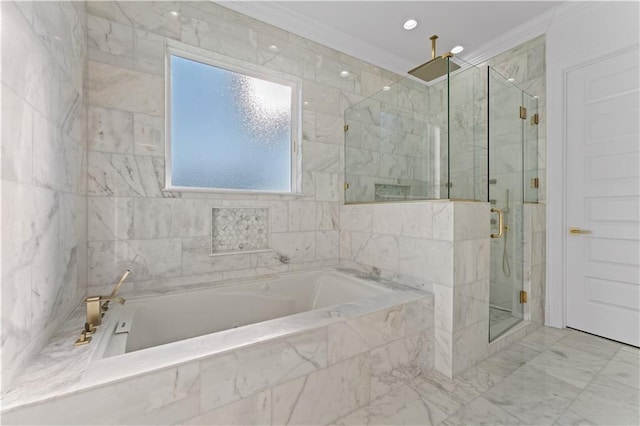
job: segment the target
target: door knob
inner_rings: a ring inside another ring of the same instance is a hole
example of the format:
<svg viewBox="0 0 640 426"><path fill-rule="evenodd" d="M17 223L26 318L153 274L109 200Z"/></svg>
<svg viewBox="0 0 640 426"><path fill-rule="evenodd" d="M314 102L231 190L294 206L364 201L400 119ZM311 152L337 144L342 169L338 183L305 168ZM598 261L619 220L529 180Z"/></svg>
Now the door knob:
<svg viewBox="0 0 640 426"><path fill-rule="evenodd" d="M592 234L592 231L588 230L582 230L579 228L574 227L570 227L569 229L569 233L572 235L583 235Z"/></svg>

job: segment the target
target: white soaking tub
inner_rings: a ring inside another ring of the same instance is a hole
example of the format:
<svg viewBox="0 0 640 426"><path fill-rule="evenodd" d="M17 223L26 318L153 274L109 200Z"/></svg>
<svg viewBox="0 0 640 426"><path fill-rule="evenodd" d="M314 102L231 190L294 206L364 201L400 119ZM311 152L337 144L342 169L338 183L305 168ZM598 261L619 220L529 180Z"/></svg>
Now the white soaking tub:
<svg viewBox="0 0 640 426"><path fill-rule="evenodd" d="M378 296L389 293L391 289L335 271L322 271L266 280L260 279L227 286L138 299L128 300L125 305L114 313L117 317L115 328L104 337L96 354L96 358L104 358L149 348L195 337L313 310Z"/></svg>
<svg viewBox="0 0 640 426"><path fill-rule="evenodd" d="M235 282L211 283L185 287L162 294L155 292L127 297L126 305L112 304L89 345L72 346L84 321L83 305L69 320L2 401L2 421L11 424L166 424L189 423L208 424L212 422L252 424L263 418L260 410L273 408L273 424L279 424L290 418L292 423L306 424L329 423L328 412L337 415L351 411L391 389L394 369L429 370L433 365L433 294L387 281L361 278L356 271L325 270L291 272ZM292 395L300 404L286 403Z"/></svg>

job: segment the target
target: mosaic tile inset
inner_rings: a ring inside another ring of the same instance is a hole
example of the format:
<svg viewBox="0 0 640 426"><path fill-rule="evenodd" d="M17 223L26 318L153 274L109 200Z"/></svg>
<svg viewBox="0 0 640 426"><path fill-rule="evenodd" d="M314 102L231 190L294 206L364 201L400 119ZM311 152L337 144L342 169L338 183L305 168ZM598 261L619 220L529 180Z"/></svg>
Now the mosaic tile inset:
<svg viewBox="0 0 640 426"><path fill-rule="evenodd" d="M212 208L212 254L261 250L269 249L269 208Z"/></svg>

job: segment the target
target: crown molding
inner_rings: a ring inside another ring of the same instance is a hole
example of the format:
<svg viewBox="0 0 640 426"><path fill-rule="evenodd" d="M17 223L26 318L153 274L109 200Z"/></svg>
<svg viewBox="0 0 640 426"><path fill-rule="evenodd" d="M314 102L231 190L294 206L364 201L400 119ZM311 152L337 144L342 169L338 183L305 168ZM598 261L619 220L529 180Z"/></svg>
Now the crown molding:
<svg viewBox="0 0 640 426"><path fill-rule="evenodd" d="M388 52L383 52L377 47L367 42L352 36L297 12L283 5L277 1L247 1L219 0L215 3L235 11L323 45L401 75L406 75L406 70L415 65L406 59Z"/></svg>
<svg viewBox="0 0 640 426"><path fill-rule="evenodd" d="M367 42L335 29L321 22L316 21L287 7L278 1L246 1L218 0L215 2L225 7L336 50L347 54L403 76L408 76L407 70L416 65L408 60L389 52L382 51L377 47ZM551 24L561 20L594 2L588 1L567 1L509 30L467 55L457 55L464 61L472 65L478 65L527 41L546 33Z"/></svg>
<svg viewBox="0 0 640 426"><path fill-rule="evenodd" d="M496 56L520 45L538 36L545 34L550 26L554 23L559 21L585 7L593 2L571 1L567 1L507 31L474 51L469 55L459 55L462 60L474 65L479 65Z"/></svg>

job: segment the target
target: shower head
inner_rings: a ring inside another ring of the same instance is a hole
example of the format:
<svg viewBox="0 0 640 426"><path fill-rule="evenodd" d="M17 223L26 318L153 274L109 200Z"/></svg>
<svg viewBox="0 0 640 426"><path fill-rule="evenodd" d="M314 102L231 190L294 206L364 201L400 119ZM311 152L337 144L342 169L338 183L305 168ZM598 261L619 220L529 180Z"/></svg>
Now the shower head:
<svg viewBox="0 0 640 426"><path fill-rule="evenodd" d="M432 42L432 59L425 63L407 72L408 73L427 82L428 82L445 75L460 68L461 67L449 59L454 56L450 51L440 56L436 56L436 42L438 35L434 35L429 38Z"/></svg>

